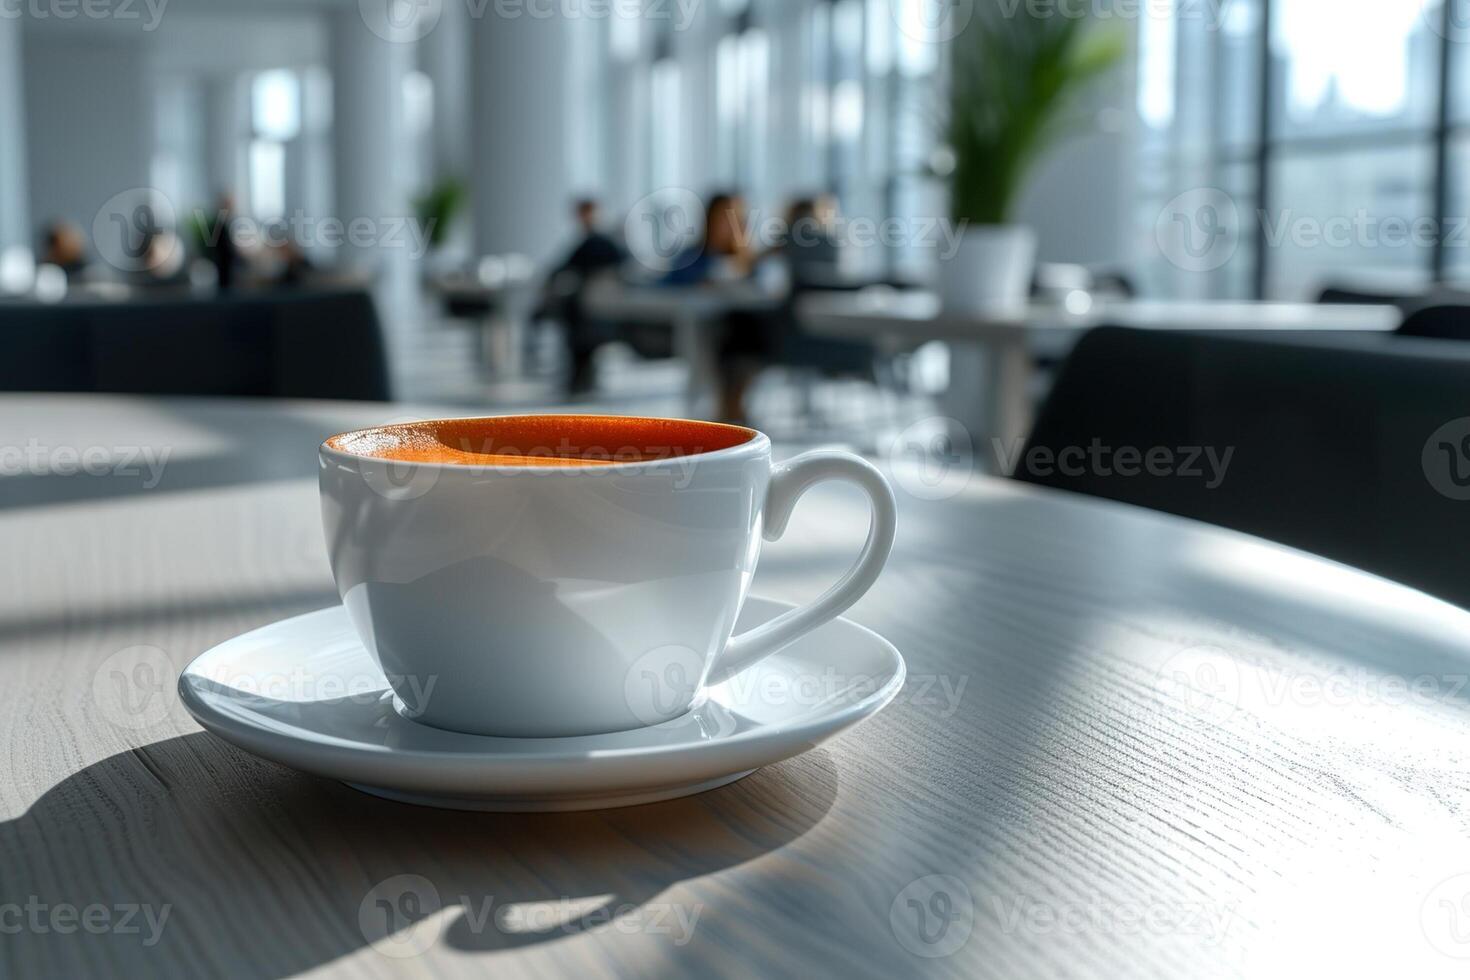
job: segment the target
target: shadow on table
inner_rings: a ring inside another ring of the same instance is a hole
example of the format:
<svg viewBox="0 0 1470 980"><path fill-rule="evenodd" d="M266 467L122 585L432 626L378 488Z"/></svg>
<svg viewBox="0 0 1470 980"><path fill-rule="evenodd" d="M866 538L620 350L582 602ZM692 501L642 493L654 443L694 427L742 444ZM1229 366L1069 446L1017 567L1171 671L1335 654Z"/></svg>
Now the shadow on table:
<svg viewBox="0 0 1470 980"><path fill-rule="evenodd" d="M22 815L0 825L0 976L109 974L277 977L303 973L377 942L377 955L411 957L432 943L474 953L524 947L600 929L611 944L634 932L674 946L701 908L658 897L677 883L747 862L795 841L820 823L836 797L838 778L829 756L820 749L697 797L653 805L589 813L519 815L444 811L387 802L253 758L201 732L104 758L55 785Z"/></svg>

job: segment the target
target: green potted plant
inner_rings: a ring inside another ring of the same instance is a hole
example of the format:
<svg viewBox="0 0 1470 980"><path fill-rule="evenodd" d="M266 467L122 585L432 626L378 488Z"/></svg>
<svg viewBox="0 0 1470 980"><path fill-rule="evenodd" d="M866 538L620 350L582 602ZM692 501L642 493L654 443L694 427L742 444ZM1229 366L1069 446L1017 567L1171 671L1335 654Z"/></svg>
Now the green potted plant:
<svg viewBox="0 0 1470 980"><path fill-rule="evenodd" d="M429 251L437 254L450 239L456 220L466 204L468 193L465 184L458 177L447 176L439 179L413 201L420 225L427 231Z"/></svg>
<svg viewBox="0 0 1470 980"><path fill-rule="evenodd" d="M971 310L1024 305L1035 266L1036 240L1034 230L1013 220L1015 204L1037 162L1077 121L1077 97L1111 67L1124 51L1122 36L1099 29L1085 17L1068 14L1058 8L1046 15L1027 3L977 6L974 18L952 42L946 134L951 217L961 232L960 247L940 268L940 294L946 309Z"/></svg>

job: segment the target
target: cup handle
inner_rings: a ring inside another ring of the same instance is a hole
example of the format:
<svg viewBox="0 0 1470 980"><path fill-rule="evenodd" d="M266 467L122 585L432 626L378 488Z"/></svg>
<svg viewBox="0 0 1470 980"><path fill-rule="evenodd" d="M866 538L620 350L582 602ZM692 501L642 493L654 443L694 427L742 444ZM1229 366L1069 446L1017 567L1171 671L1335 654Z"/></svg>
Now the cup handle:
<svg viewBox="0 0 1470 980"><path fill-rule="evenodd" d="M887 480L875 466L856 455L835 451L808 452L774 467L766 501L764 538L772 543L782 538L797 502L814 485L829 480L841 480L857 484L868 495L872 510L869 532L861 555L845 576L816 600L731 639L712 667L707 684L716 684L740 672L843 613L868 591L880 574L892 550L897 524L895 496Z"/></svg>

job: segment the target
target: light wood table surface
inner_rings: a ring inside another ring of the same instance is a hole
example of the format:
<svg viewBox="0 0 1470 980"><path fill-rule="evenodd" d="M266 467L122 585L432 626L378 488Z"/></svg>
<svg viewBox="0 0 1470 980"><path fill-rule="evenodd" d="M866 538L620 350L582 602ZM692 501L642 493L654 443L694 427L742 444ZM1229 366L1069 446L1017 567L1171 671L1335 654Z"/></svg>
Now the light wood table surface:
<svg viewBox="0 0 1470 980"><path fill-rule="evenodd" d="M1128 508L951 472L947 481L895 462L902 528L890 571L849 616L889 637L908 659L909 684L881 715L821 748L700 797L613 812L521 816L437 811L390 803L253 758L199 731L172 693L173 676L193 656L238 632L336 602L319 531L315 445L333 431L412 415L399 407L0 396L0 747L0 976L976 977L1465 976L1470 961L1470 614L1377 578L1236 534ZM789 538L767 550L755 591L796 601L820 592L857 552L867 509L858 492L835 486L799 506ZM433 888L444 908L413 927L423 952L397 959L370 945L361 923L384 902L403 904L405 880Z"/></svg>

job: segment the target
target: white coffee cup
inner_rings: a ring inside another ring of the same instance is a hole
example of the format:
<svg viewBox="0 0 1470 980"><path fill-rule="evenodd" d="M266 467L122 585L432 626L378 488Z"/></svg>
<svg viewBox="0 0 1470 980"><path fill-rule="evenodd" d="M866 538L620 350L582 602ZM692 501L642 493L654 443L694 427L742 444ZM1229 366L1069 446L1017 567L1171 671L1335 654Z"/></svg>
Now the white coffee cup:
<svg viewBox="0 0 1470 980"><path fill-rule="evenodd" d="M362 640L387 677L407 716L452 731L508 737L566 737L621 731L671 720L688 712L707 687L748 667L844 612L873 585L890 553L896 529L894 493L876 467L852 454L819 450L773 465L770 439L754 430L696 422L588 416L540 416L416 423L336 436L321 447L320 493L330 561L342 599ZM814 602L738 636L731 636L755 571L762 541L781 538L797 500L814 484L829 480L855 482L871 499L872 519L863 553L845 577ZM450 433L485 435L474 451L453 444ZM422 461L449 445L461 461Z"/></svg>

